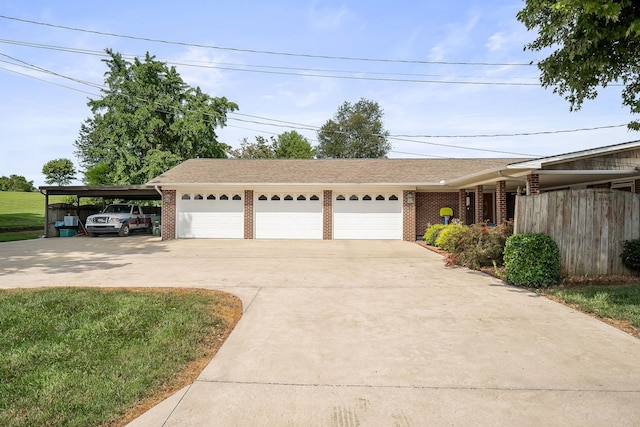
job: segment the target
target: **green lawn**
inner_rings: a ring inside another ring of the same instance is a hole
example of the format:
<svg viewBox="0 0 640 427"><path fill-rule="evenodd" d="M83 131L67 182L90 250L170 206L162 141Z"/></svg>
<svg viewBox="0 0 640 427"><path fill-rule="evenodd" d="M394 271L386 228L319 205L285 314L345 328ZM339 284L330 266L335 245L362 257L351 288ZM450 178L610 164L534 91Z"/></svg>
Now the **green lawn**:
<svg viewBox="0 0 640 427"><path fill-rule="evenodd" d="M635 285L613 286L592 286L583 288L555 289L548 289L546 292L558 298L563 302L577 306L583 311L594 314L603 318L609 318L628 322L634 327L640 329L640 285L634 284Z"/></svg>
<svg viewBox="0 0 640 427"><path fill-rule="evenodd" d="M40 227L44 230L45 200L45 196L38 192L8 192L0 191L0 233L9 229ZM50 203L60 203L65 200L65 196L56 196L48 198Z"/></svg>
<svg viewBox="0 0 640 427"><path fill-rule="evenodd" d="M209 359L233 327L241 314L241 302L227 294L199 291L108 290L71 288L54 288L50 289L0 291L0 425L8 427L34 425L77 426L111 425L122 420L123 416L142 401L158 394L160 389L169 390L181 380L181 372L195 360Z"/></svg>

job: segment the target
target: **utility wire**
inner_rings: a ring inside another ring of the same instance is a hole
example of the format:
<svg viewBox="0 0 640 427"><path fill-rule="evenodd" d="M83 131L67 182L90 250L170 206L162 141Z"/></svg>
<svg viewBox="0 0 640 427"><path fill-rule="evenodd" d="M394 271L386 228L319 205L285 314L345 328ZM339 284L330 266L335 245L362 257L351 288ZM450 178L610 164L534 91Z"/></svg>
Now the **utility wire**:
<svg viewBox="0 0 640 427"><path fill-rule="evenodd" d="M204 61L188 60L163 59L167 64L198 68L213 69L227 69L222 67L242 67L273 70L299 71L305 73L311 72L324 73L340 73L362 75L379 75L396 76L427 77L475 79L481 78L486 79L498 79L503 77L493 76L463 76L450 75L444 76L440 74L409 73L393 72L381 72L311 68L291 67L264 65ZM85 55L97 56L107 58L110 56L103 51L84 49L28 42L6 39L0 39L0 43L32 48ZM142 55L128 54L120 53L123 57L133 59ZM528 77L516 77L516 78L523 79ZM338 79L341 76L333 76ZM236 70L233 68L228 68L231 70ZM254 70L256 73L260 70Z"/></svg>
<svg viewBox="0 0 640 427"><path fill-rule="evenodd" d="M229 120L233 120L246 123L251 123L266 126L313 131L321 129L315 126L286 121L239 113L230 112L225 119ZM374 134L371 136L382 136L392 140L459 149L531 157L537 157L537 155L488 149L484 148L470 147L416 140L406 138L428 137L424 135L388 135ZM11 65L25 66L29 69L33 69L37 71L52 75L103 90L104 86L60 74L29 63L5 54L0 53L0 55L25 65L15 64ZM573 132L605 128L619 127L624 125L613 125L594 128L587 128L572 130L533 132L528 133L514 134L475 135L457 136L451 135L442 137L454 138L463 137L487 137L510 136L521 136L532 135L541 133L548 134ZM155 103L158 107L178 110L176 106L166 106ZM232 117L233 114L256 119L256 120L251 120ZM146 103L152 103L147 99L136 97L135 100ZM211 115L203 112L202 115ZM267 120L267 122L263 121L258 120Z"/></svg>
<svg viewBox="0 0 640 427"><path fill-rule="evenodd" d="M113 33L54 24L8 16L0 14L0 18L8 20L42 26L105 36L158 43L219 50L258 54L295 57L352 61L396 63L444 65L461 65L484 66L535 66L534 62L524 63L501 63L479 62L457 62L435 61L409 60L337 56L284 52L216 46L158 39Z"/></svg>

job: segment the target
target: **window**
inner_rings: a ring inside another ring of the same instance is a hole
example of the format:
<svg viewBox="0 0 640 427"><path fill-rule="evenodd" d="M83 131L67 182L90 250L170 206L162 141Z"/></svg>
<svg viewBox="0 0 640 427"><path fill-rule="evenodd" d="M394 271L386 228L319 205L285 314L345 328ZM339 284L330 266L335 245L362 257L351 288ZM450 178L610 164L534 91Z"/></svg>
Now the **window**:
<svg viewBox="0 0 640 427"><path fill-rule="evenodd" d="M368 201L372 200L371 196L367 195L366 195L361 199L364 200Z"/></svg>
<svg viewBox="0 0 640 427"><path fill-rule="evenodd" d="M200 194L196 194L194 198L194 200L203 200L203 196Z"/></svg>
<svg viewBox="0 0 640 427"><path fill-rule="evenodd" d="M354 201L355 201L359 200L358 196L354 195L351 195L349 199L349 200Z"/></svg>
<svg viewBox="0 0 640 427"><path fill-rule="evenodd" d="M140 213L139 208L138 206L134 206L132 209L132 214L135 215L139 215Z"/></svg>
<svg viewBox="0 0 640 427"><path fill-rule="evenodd" d="M260 195L258 199L258 200L262 201L266 201L267 199L268 198L264 195Z"/></svg>
<svg viewBox="0 0 640 427"><path fill-rule="evenodd" d="M216 197L214 195L210 194L207 196L207 200L216 200Z"/></svg>
<svg viewBox="0 0 640 427"><path fill-rule="evenodd" d="M293 199L294 198L290 195L286 195L284 198L284 200L288 201L292 201Z"/></svg>
<svg viewBox="0 0 640 427"><path fill-rule="evenodd" d="M384 201L385 199L386 198L382 195L378 195L376 198L377 201Z"/></svg>
<svg viewBox="0 0 640 427"><path fill-rule="evenodd" d="M345 196L343 195L338 195L336 198L336 200L341 201L345 200Z"/></svg>
<svg viewBox="0 0 640 427"><path fill-rule="evenodd" d="M392 196L389 196L388 200L397 201L398 199L399 198L395 195L390 195Z"/></svg>
<svg viewBox="0 0 640 427"><path fill-rule="evenodd" d="M277 195L275 195L271 197L271 200L280 200L280 197Z"/></svg>
<svg viewBox="0 0 640 427"><path fill-rule="evenodd" d="M314 201L318 201L319 199L320 198L316 195L312 195L310 198L310 200Z"/></svg>
<svg viewBox="0 0 640 427"><path fill-rule="evenodd" d="M302 201L306 200L306 197L303 195L299 195L297 198L297 200Z"/></svg>
<svg viewBox="0 0 640 427"><path fill-rule="evenodd" d="M185 194L180 198L183 200L190 200L191 198L189 194Z"/></svg>
<svg viewBox="0 0 640 427"><path fill-rule="evenodd" d="M220 196L220 200L229 200L229 197L225 194L224 194Z"/></svg>
<svg viewBox="0 0 640 427"><path fill-rule="evenodd" d="M235 201L241 200L241 196L237 194L233 196L232 200L237 200Z"/></svg>

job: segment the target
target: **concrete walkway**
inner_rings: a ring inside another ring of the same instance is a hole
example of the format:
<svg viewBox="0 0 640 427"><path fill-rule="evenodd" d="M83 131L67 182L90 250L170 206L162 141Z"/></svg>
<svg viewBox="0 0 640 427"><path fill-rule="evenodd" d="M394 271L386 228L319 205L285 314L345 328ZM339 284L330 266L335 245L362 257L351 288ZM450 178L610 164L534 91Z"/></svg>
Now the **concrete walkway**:
<svg viewBox="0 0 640 427"><path fill-rule="evenodd" d="M194 383L132 422L130 426L414 426L430 425L635 426L640 418L640 341L610 326L529 292L503 285L495 279L463 268L444 268L442 258L413 243L368 241L257 241L185 240L164 242L144 235L127 238L71 238L0 244L0 287L62 286L178 286L222 289L243 299L245 313L232 335Z"/></svg>

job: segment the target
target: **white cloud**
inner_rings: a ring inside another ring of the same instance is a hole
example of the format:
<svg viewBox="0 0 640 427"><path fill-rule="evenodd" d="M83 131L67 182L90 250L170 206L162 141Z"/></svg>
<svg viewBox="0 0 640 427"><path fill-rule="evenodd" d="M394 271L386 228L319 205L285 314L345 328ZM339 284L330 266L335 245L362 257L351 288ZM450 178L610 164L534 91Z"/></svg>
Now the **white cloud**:
<svg viewBox="0 0 640 427"><path fill-rule="evenodd" d="M311 27L317 30L330 30L338 28L343 25L351 14L349 10L346 6L335 7L321 6L316 4L311 8L310 15L310 21Z"/></svg>

